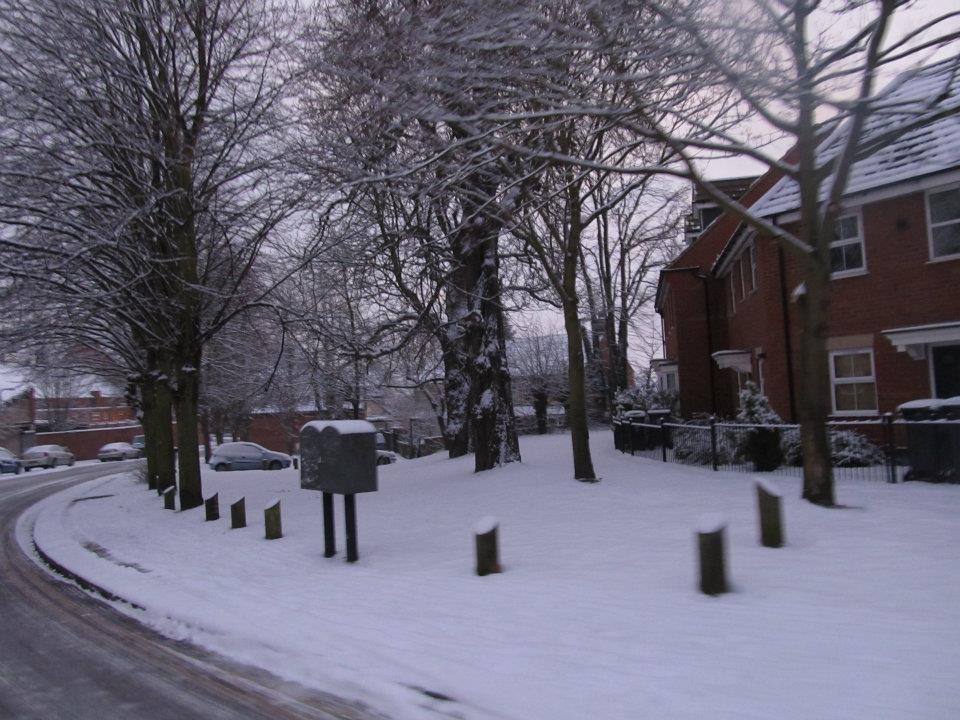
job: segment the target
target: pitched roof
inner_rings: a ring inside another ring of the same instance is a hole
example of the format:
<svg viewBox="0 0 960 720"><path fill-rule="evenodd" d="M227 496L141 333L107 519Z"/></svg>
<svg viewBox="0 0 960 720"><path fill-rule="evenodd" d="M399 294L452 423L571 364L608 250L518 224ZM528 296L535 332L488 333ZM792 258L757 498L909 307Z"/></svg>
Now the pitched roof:
<svg viewBox="0 0 960 720"><path fill-rule="evenodd" d="M877 98L864 125L863 140L867 142L915 122L921 116L950 111L954 114L939 119L926 126L906 132L874 152L855 162L851 171L845 195L851 195L927 175L955 168L960 164L960 92L960 62L956 57L925 67L919 68L900 74ZM799 205L799 188L793 179L783 178L753 207L760 215L769 216L797 209ZM817 162L821 165L834 159L842 146L850 123L845 121L821 145L817 152ZM821 199L825 199L830 183L830 177L821 185Z"/></svg>

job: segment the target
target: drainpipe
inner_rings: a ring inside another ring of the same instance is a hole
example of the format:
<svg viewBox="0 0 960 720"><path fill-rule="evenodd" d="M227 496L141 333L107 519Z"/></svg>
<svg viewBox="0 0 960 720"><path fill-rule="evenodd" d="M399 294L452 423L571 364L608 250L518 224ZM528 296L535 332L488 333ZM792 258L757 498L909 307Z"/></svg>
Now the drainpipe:
<svg viewBox="0 0 960 720"><path fill-rule="evenodd" d="M784 252L782 245L777 243L780 287L780 295L782 315L782 321L784 336L784 345L786 361L790 418L790 423L795 423L797 418L792 349L791 330L788 301L788 295L786 287L786 276Z"/></svg>
<svg viewBox="0 0 960 720"><path fill-rule="evenodd" d="M711 306L709 294L708 275L697 272L697 277L701 278L704 297L704 306L706 317L708 351L707 355L708 369L708 377L711 408L711 415L718 415L716 392L714 377L714 368L712 355L714 351L712 332L712 321Z"/></svg>

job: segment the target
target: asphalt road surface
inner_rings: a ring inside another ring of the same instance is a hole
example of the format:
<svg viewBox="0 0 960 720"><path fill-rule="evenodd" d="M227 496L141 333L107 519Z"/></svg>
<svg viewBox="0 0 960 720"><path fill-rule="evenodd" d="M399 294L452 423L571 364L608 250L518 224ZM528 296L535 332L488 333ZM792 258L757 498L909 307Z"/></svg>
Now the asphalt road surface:
<svg viewBox="0 0 960 720"><path fill-rule="evenodd" d="M73 468L59 472L0 476L0 702L0 719L37 720L84 719L178 720L260 719L384 720L382 716L331 695L317 693L248 666L242 666L191 645L166 639L74 586L52 576L23 551L14 535L17 518L31 505L53 493L78 482L113 473L134 461Z"/></svg>

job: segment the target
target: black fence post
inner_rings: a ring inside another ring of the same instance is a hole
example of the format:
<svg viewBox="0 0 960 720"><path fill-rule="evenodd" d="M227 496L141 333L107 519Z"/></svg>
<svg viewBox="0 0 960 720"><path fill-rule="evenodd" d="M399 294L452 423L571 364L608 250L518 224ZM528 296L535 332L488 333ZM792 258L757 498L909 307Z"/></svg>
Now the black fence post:
<svg viewBox="0 0 960 720"><path fill-rule="evenodd" d="M888 483L897 483L896 472L896 448L894 430L894 417L892 413L888 412L883 415L885 443L885 452L887 461L888 477Z"/></svg>
<svg viewBox="0 0 960 720"><path fill-rule="evenodd" d="M717 441L716 418L715 416L711 415L710 420L711 450L712 467L713 471L718 471L718 450Z"/></svg>
<svg viewBox="0 0 960 720"><path fill-rule="evenodd" d="M660 433L661 455L662 462L667 462L667 446L668 440L667 431L663 416L660 419Z"/></svg>

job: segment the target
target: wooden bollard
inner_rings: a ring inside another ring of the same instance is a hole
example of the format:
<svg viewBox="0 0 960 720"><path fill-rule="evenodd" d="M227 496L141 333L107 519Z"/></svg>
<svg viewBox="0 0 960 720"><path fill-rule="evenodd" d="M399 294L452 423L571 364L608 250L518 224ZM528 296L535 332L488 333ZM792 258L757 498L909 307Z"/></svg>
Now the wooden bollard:
<svg viewBox="0 0 960 720"><path fill-rule="evenodd" d="M299 467L299 458L295 456L293 457L292 458L292 465L293 469L298 469Z"/></svg>
<svg viewBox="0 0 960 720"><path fill-rule="evenodd" d="M240 499L230 505L231 519L231 528L234 529L242 528L246 527L245 500L242 496Z"/></svg>
<svg viewBox="0 0 960 720"><path fill-rule="evenodd" d="M761 546L775 548L783 547L784 542L782 524L782 497L778 488L763 479L756 482L758 502Z"/></svg>
<svg viewBox="0 0 960 720"><path fill-rule="evenodd" d="M487 516L478 521L475 528L476 564L476 573L480 576L502 572L499 561L498 542L498 532L499 524L496 518Z"/></svg>
<svg viewBox="0 0 960 720"><path fill-rule="evenodd" d="M170 486L161 492L164 504L164 509L171 510L175 510L175 504L176 490L175 486Z"/></svg>
<svg viewBox="0 0 960 720"><path fill-rule="evenodd" d="M279 498L264 510L265 532L266 539L270 540L282 538L281 511Z"/></svg>
<svg viewBox="0 0 960 720"><path fill-rule="evenodd" d="M710 513L701 516L698 527L698 537L700 572L700 588L703 593L710 595L717 595L727 592L727 586L724 551L724 537L726 525L726 520L719 514Z"/></svg>
<svg viewBox="0 0 960 720"><path fill-rule="evenodd" d="M204 501L205 515L205 521L213 521L218 520L220 516L219 511L218 494L216 493Z"/></svg>

